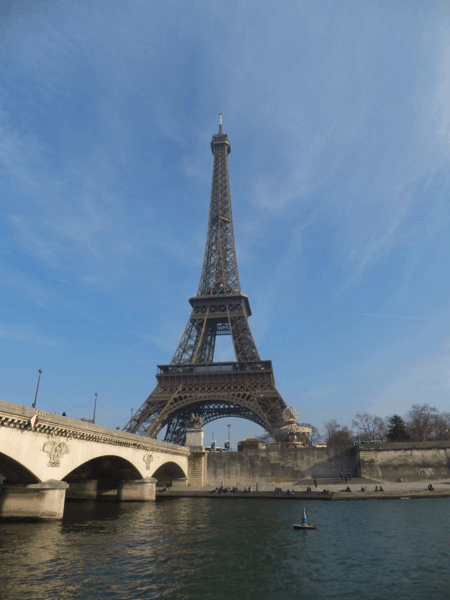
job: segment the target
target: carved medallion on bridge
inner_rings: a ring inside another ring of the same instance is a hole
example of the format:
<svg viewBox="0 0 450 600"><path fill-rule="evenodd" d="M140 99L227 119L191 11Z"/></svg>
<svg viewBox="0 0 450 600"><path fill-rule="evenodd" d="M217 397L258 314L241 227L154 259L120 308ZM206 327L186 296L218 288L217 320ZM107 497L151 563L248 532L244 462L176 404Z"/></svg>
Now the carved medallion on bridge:
<svg viewBox="0 0 450 600"><path fill-rule="evenodd" d="M49 441L43 445L43 451L49 454L49 458L48 467L60 467L61 457L69 452L67 444L63 442Z"/></svg>
<svg viewBox="0 0 450 600"><path fill-rule="evenodd" d="M143 461L145 462L145 469L148 470L150 469L150 466L153 461L153 457L149 454L145 454L143 457Z"/></svg>

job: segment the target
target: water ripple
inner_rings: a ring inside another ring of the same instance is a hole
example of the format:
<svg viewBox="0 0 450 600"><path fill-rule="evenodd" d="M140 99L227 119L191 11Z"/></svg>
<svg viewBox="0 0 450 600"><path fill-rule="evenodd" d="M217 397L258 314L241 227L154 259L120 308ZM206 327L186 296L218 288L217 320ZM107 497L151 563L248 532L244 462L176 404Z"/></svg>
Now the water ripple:
<svg viewBox="0 0 450 600"><path fill-rule="evenodd" d="M133 504L96 503L68 503L61 523L0 524L0 587L2 600L30 599L37 600L87 600L153 598L193 600L247 599L284 600L303 598L314 600L362 597L367 600L399 599L418 600L448 597L450 545L450 499L431 499L411 501L319 502L305 501L310 522L318 526L317 531L294 531L291 525L299 520L302 507L296 502L242 500L220 501L213 499L169 499L153 503Z"/></svg>

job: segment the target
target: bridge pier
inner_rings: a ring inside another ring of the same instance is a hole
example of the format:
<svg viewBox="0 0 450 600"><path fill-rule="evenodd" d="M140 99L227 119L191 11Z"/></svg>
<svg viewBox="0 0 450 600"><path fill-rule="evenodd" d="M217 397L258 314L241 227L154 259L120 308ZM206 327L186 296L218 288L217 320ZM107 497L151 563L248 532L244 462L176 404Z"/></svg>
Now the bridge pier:
<svg viewBox="0 0 450 600"><path fill-rule="evenodd" d="M70 481L69 486L66 492L66 500L96 500L98 495L99 479L91 479L89 480Z"/></svg>
<svg viewBox="0 0 450 600"><path fill-rule="evenodd" d="M146 478L145 479L131 480L123 480L119 482L119 486L117 492L117 501L151 501L156 499L156 478Z"/></svg>
<svg viewBox="0 0 450 600"><path fill-rule="evenodd" d="M1 487L0 500L0 519L35 519L39 520L58 519L62 519L63 515L66 490L70 484L62 481L51 480L45 482L32 484L20 483L3 483Z"/></svg>
<svg viewBox="0 0 450 600"><path fill-rule="evenodd" d="M152 478L145 478L134 480L101 480L95 479L70 482L66 495L66 500L88 500L111 501L150 501L155 499L156 495L156 479Z"/></svg>
<svg viewBox="0 0 450 600"><path fill-rule="evenodd" d="M207 484L207 457L206 452L203 451L203 448L191 448L191 454L188 459L188 465L189 485L201 487Z"/></svg>
<svg viewBox="0 0 450 600"><path fill-rule="evenodd" d="M171 487L174 488L182 488L187 486L188 484L188 478L186 477L182 477L180 478L172 479L172 482Z"/></svg>
<svg viewBox="0 0 450 600"><path fill-rule="evenodd" d="M207 476L207 457L204 448L204 430L198 427L191 427L186 430L186 444L189 448L190 452L188 459L188 469L189 485L202 487L206 484Z"/></svg>

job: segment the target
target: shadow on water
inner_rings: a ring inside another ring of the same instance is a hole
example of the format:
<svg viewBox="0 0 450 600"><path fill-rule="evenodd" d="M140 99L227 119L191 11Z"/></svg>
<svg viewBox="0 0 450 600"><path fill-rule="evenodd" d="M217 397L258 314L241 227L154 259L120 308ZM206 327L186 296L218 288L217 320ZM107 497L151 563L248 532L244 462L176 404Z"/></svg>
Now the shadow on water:
<svg viewBox="0 0 450 600"><path fill-rule="evenodd" d="M319 503L305 500L308 521L319 528L313 531L294 531L292 525L300 520L303 506L296 502L240 500L219 502L207 499L182 498L152 503L67 503L62 522L0 524L0 597L5 600L26 599L95 599L162 598L194 600L227 598L276 600L362 597L367 600L445 598L450 585L448 570L450 554L450 499Z"/></svg>

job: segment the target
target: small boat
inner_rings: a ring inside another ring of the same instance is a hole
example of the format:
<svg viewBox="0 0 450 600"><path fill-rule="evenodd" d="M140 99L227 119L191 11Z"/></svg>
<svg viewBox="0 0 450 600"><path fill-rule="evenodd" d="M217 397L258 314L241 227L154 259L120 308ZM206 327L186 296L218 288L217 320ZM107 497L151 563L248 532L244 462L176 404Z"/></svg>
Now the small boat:
<svg viewBox="0 0 450 600"><path fill-rule="evenodd" d="M301 522L301 524L294 524L293 526L294 530L306 530L317 529L317 527L312 525L308 525L307 522L307 518L305 508L304 508L302 517Z"/></svg>

